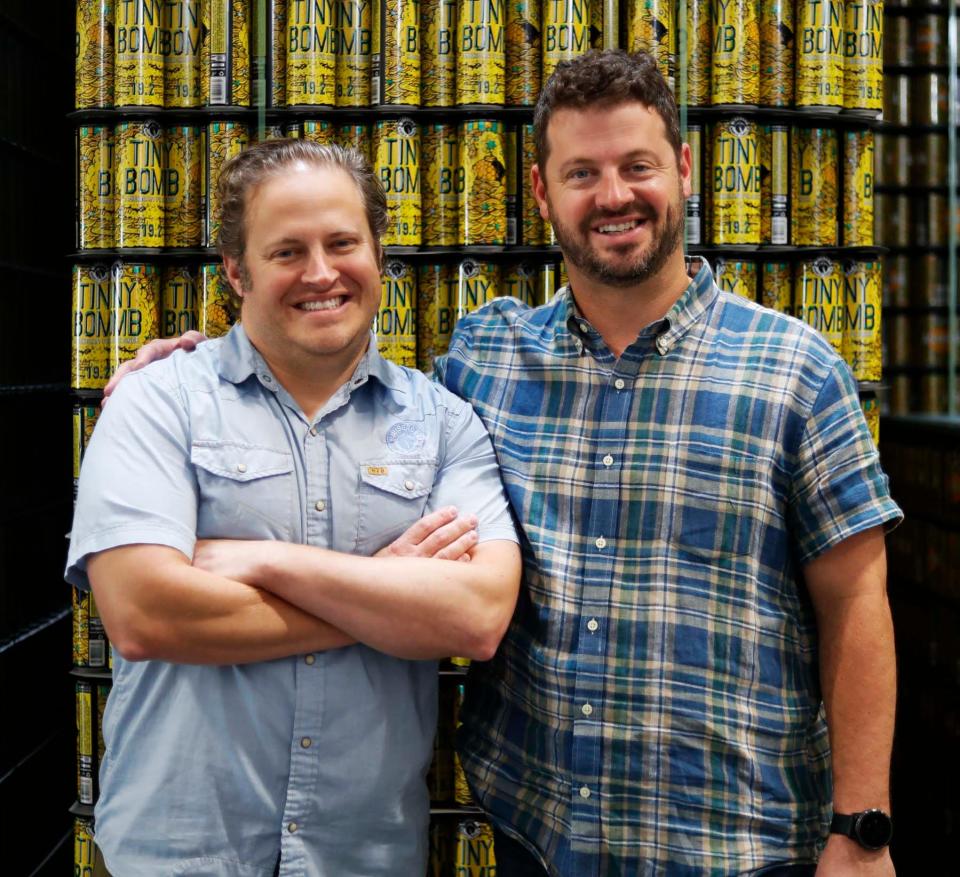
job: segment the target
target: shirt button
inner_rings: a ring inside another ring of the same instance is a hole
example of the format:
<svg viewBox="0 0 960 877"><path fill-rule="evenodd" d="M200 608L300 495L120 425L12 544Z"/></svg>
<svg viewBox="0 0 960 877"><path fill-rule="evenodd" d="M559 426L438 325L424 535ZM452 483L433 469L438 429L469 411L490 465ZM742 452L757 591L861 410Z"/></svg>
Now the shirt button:
<svg viewBox="0 0 960 877"><path fill-rule="evenodd" d="M596 632L599 627L599 622L595 619L590 619L587 623L587 627L590 632Z"/></svg>
<svg viewBox="0 0 960 877"><path fill-rule="evenodd" d="M586 786L582 786L579 790L580 796L585 799L589 798L591 795L590 789Z"/></svg>
<svg viewBox="0 0 960 877"><path fill-rule="evenodd" d="M625 381L619 378L615 380L614 385L617 390L622 390L625 386Z"/></svg>
<svg viewBox="0 0 960 877"><path fill-rule="evenodd" d="M608 467L613 465L614 459L610 454L604 456L602 461L604 465Z"/></svg>
<svg viewBox="0 0 960 877"><path fill-rule="evenodd" d="M315 436L319 433L318 432L317 428L315 426L310 428L309 433L311 436Z"/></svg>
<svg viewBox="0 0 960 877"><path fill-rule="evenodd" d="M661 355L666 354L669 348L669 344L666 339L661 338L657 340L656 345L657 349Z"/></svg>
<svg viewBox="0 0 960 877"><path fill-rule="evenodd" d="M303 737L300 742L301 742L301 747L305 749L310 748L312 744L312 739L309 737Z"/></svg>
<svg viewBox="0 0 960 877"><path fill-rule="evenodd" d="M299 826L296 822L290 822L287 827L289 833L293 834L297 831Z"/></svg>
<svg viewBox="0 0 960 877"><path fill-rule="evenodd" d="M404 483L405 490L412 491L415 487L415 483L411 480L407 479Z"/></svg>
<svg viewBox="0 0 960 877"><path fill-rule="evenodd" d="M264 375L263 374L262 379L264 382L269 384L272 383L272 377L269 375Z"/></svg>
<svg viewBox="0 0 960 877"><path fill-rule="evenodd" d="M246 464L240 463L236 467L238 472L243 473L247 472L247 468Z"/></svg>
<svg viewBox="0 0 960 877"><path fill-rule="evenodd" d="M605 538L602 536L596 539L595 542L596 547L601 550L605 548L607 544Z"/></svg>
<svg viewBox="0 0 960 877"><path fill-rule="evenodd" d="M581 711L584 716L589 716L593 713L593 708L591 704L587 703L581 707Z"/></svg>
<svg viewBox="0 0 960 877"><path fill-rule="evenodd" d="M583 344L581 340L580 339L576 339L574 343L575 347L578 352L579 353L583 351Z"/></svg>
<svg viewBox="0 0 960 877"><path fill-rule="evenodd" d="M579 325L580 330L585 333L588 333L589 329L588 325L584 322L580 322Z"/></svg>
<svg viewBox="0 0 960 877"><path fill-rule="evenodd" d="M318 512L323 512L327 506L324 501L320 500L315 503L315 507Z"/></svg>
<svg viewBox="0 0 960 877"><path fill-rule="evenodd" d="M304 659L307 665L313 665L316 659L313 654L307 654Z"/></svg>

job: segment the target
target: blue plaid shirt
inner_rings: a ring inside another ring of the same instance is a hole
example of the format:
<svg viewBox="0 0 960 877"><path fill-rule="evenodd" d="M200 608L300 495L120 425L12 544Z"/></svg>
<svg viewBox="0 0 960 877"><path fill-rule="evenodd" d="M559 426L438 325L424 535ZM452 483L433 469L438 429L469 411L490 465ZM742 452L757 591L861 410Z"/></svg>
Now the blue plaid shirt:
<svg viewBox="0 0 960 877"><path fill-rule="evenodd" d="M459 741L464 766L478 801L501 828L530 842L555 875L729 875L781 861L814 861L831 811L830 759L819 684L815 617L800 574L803 564L860 530L899 520L847 367L821 335L795 320L718 289L705 262L665 319L647 327L618 360L578 311L568 290L536 310L503 298L460 320L448 356L437 368L448 389L471 401L492 436L511 504L524 529L525 588L507 636L494 660L474 667Z"/></svg>

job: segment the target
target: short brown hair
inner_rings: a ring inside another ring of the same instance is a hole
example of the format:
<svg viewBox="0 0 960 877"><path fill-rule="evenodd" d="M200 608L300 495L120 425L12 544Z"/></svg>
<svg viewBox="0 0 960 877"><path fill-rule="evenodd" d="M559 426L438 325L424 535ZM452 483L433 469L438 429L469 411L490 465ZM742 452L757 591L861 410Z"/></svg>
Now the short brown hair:
<svg viewBox="0 0 960 877"><path fill-rule="evenodd" d="M246 241L245 210L251 193L266 180L297 163L302 163L316 167L338 169L347 174L357 186L374 242L379 266L383 261L383 252L380 240L388 225L386 197L381 184L367 162L357 150L333 145L321 145L311 141L296 139L275 139L261 142L240 153L224 165L217 184L220 208L220 226L217 244L221 257L230 257L238 262L243 277L247 276L244 260Z"/></svg>
<svg viewBox="0 0 960 877"><path fill-rule="evenodd" d="M679 161L682 145L677 104L652 55L644 51L631 54L619 49L611 50L592 50L573 60L561 62L542 89L534 113L534 137L538 163L542 173L549 154L547 128L552 114L559 109L582 109L590 107L609 107L635 101L653 109L663 120L667 137Z"/></svg>

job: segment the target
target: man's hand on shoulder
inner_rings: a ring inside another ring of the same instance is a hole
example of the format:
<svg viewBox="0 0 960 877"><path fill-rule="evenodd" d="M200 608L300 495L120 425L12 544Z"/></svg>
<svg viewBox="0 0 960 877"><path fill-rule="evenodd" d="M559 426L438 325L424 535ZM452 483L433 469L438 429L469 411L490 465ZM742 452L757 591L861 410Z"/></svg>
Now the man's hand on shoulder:
<svg viewBox="0 0 960 877"><path fill-rule="evenodd" d="M163 339L156 339L141 347L134 358L122 364L117 370L104 389L102 405L106 405L110 396L122 379L127 375L142 368L150 363L167 357L179 349L190 351L194 350L198 344L206 340L206 336L195 330L190 330L177 338Z"/></svg>
<svg viewBox="0 0 960 877"><path fill-rule="evenodd" d="M815 877L895 877L895 870L889 852L889 848L877 851L866 850L855 841L838 834L831 834L820 858Z"/></svg>

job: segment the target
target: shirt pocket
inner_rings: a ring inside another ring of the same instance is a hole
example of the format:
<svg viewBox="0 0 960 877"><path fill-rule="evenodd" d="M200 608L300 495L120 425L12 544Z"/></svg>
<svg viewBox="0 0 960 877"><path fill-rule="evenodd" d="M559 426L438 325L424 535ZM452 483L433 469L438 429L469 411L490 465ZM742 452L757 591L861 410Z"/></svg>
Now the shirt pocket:
<svg viewBox="0 0 960 877"><path fill-rule="evenodd" d="M200 494L197 531L198 538L290 539L294 508L294 470L292 454L287 451L229 441L194 442L191 451L191 461L196 471Z"/></svg>
<svg viewBox="0 0 960 877"><path fill-rule="evenodd" d="M358 474L358 507L357 554L370 556L394 540L423 515L435 481L438 466L436 458L417 458L398 461L394 459L372 459L360 463Z"/></svg>
<svg viewBox="0 0 960 877"><path fill-rule="evenodd" d="M759 543L764 506L757 461L728 454L714 454L690 451L681 454L674 483L669 486L662 519L662 537L669 543L685 553L712 560L757 554Z"/></svg>

